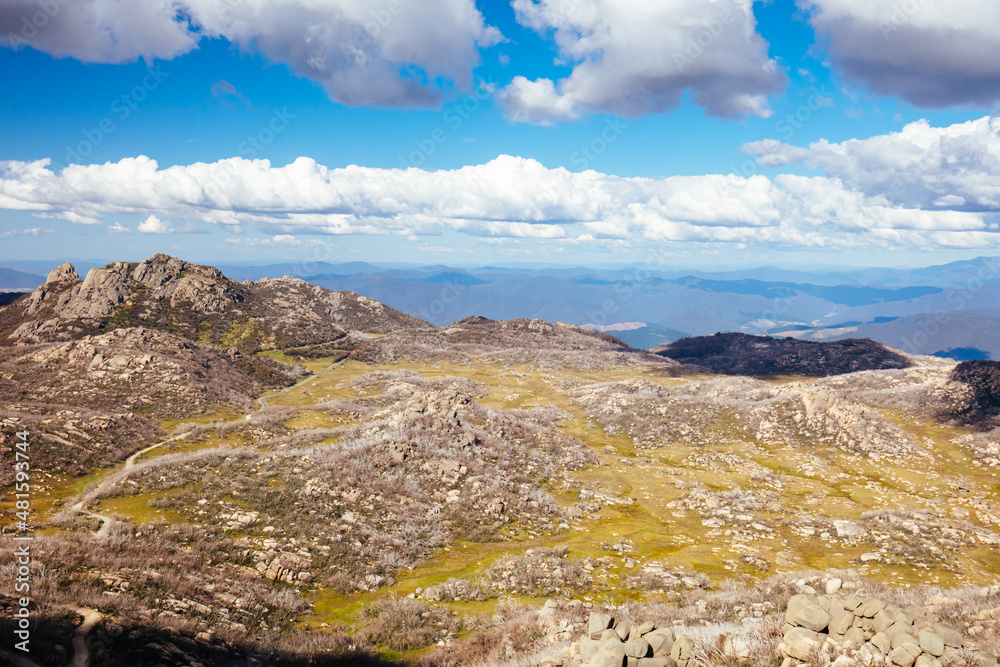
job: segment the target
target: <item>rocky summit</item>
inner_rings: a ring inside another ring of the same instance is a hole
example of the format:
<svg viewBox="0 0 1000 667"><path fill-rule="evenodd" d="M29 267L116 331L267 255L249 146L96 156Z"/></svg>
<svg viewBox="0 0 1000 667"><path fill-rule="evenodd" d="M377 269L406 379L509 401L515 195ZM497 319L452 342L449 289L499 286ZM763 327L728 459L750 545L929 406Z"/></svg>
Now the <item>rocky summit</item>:
<svg viewBox="0 0 1000 667"><path fill-rule="evenodd" d="M241 283L226 278L219 270L164 255L156 255L140 263L117 262L91 270L82 281L71 264L64 264L50 273L45 284L0 310L0 345L20 345L76 338L116 328L139 326L166 330L188 339L255 352L259 349L294 349L304 353L348 336L348 331L386 333L400 329L430 327L426 323L352 292L334 292L288 277Z"/></svg>

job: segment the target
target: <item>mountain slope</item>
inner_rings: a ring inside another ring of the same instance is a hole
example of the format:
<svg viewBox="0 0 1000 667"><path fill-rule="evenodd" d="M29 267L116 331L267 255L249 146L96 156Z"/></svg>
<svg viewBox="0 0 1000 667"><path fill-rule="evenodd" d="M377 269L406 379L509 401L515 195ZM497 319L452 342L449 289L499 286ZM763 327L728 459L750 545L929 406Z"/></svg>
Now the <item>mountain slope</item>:
<svg viewBox="0 0 1000 667"><path fill-rule="evenodd" d="M782 332L774 332L778 335L787 335L806 340L837 340L845 338L870 338L891 347L915 354L949 357L961 360L987 358L1000 359L1000 318L984 312L934 312L897 318L889 322L858 324L837 328Z"/></svg>
<svg viewBox="0 0 1000 667"><path fill-rule="evenodd" d="M19 271L12 269L0 268L0 289L14 290L33 289L44 282L44 277Z"/></svg>
<svg viewBox="0 0 1000 667"><path fill-rule="evenodd" d="M381 334L400 329L426 327L425 323L368 298L349 292L332 292L292 278L268 279L240 284L225 277L219 269L190 263L164 255L156 255L138 264L119 262L91 270L82 281L71 264L59 266L38 289L0 310L0 345L23 344L72 339L116 328L143 326L170 331L185 338L243 350L304 348L326 344L345 338L349 330Z"/></svg>

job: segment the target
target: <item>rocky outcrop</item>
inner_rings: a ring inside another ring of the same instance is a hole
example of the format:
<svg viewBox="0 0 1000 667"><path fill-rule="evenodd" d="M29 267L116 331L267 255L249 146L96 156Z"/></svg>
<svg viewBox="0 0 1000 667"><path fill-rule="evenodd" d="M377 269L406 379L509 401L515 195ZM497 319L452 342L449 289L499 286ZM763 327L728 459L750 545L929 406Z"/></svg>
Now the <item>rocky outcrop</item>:
<svg viewBox="0 0 1000 667"><path fill-rule="evenodd" d="M69 263L65 263L50 272L46 280L46 284L53 284L65 281L78 282L80 278L73 265Z"/></svg>
<svg viewBox="0 0 1000 667"><path fill-rule="evenodd" d="M308 353L316 347L321 355L330 351L322 346L345 338L349 330L382 334L402 329L429 327L426 323L352 292L333 292L289 277L241 284L228 279L217 268L193 264L160 253L139 263L118 262L92 269L82 281L71 264L64 264L51 272L45 284L18 301L0 309L0 346L68 340L110 329L140 326L167 330L193 340L253 351L260 349L295 349L295 353Z"/></svg>
<svg viewBox="0 0 1000 667"><path fill-rule="evenodd" d="M956 630L938 622L922 607L900 608L878 597L842 596L835 592L827 595L798 594L789 599L784 619L783 640L778 649L785 656L784 667L806 664L842 667L883 665L889 667L940 667L944 665L996 665L996 658L986 654L976 654L977 646ZM840 586L828 586L828 590L837 591ZM975 655L973 663L966 658Z"/></svg>
<svg viewBox="0 0 1000 667"><path fill-rule="evenodd" d="M464 363L474 356L496 363L514 366L530 363L552 367L567 366L578 368L606 367L617 364L643 363L667 368L677 365L670 360L634 350L617 338L567 323L552 323L534 319L521 319L498 321L480 317L470 317L458 321L445 329L401 330L386 336L361 342L352 353L354 358L369 363L386 363L402 358L425 362L447 359Z"/></svg>
<svg viewBox="0 0 1000 667"><path fill-rule="evenodd" d="M450 343L476 344L493 347L543 347L556 348L569 351L602 348L625 351L631 349L624 343L611 335L584 329L576 325L564 323L552 323L541 320L524 318L502 321L491 320L483 317L469 317L454 323L443 332Z"/></svg>

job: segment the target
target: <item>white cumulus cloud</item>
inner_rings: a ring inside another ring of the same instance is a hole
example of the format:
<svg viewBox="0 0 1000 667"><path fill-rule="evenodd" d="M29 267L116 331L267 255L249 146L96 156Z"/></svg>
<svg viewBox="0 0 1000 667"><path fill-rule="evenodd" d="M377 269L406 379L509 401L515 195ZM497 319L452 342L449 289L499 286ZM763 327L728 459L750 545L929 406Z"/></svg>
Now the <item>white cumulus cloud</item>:
<svg viewBox="0 0 1000 667"><path fill-rule="evenodd" d="M936 108L970 104L991 108L1000 100L1000 33L1000 4L994 0L798 0L799 6L807 12L818 35L828 43L832 61L845 75L864 84L875 93L887 96L897 95L917 104Z"/></svg>
<svg viewBox="0 0 1000 667"><path fill-rule="evenodd" d="M1000 117L984 117L976 120L941 128L933 127L925 120L908 124L899 132L862 139L853 139L838 144L822 140L807 147L798 147L771 140L744 145L744 151L757 155L760 163L774 167L802 163L823 169L827 175L839 179L849 187L872 197L880 197L889 202L912 207L948 207L971 211L1000 211Z"/></svg>
<svg viewBox="0 0 1000 667"><path fill-rule="evenodd" d="M463 89L470 88L472 68L479 62L478 46L496 43L501 37L496 29L486 25L473 0L392 0L376 3L358 0L59 0L41 4L35 0L5 0L0 3L0 33L4 46L31 47L58 57L72 57L86 62L119 63L143 59L170 59L195 49L203 38L224 38L247 51L260 51L272 61L288 65L297 75L320 82L334 100L350 105L428 106L437 103L443 92L434 82L437 77L447 77Z"/></svg>
<svg viewBox="0 0 1000 667"><path fill-rule="evenodd" d="M766 116L770 114L765 96L782 91L787 78L768 54L768 45L757 32L752 0L545 0L513 0L518 22L544 34L552 30L562 60L573 65L572 73L562 80L515 78L503 92L508 115L515 121L539 123L567 120L589 113L611 113L632 117L668 112L678 107L687 91L711 115L723 117Z"/></svg>
<svg viewBox="0 0 1000 667"><path fill-rule="evenodd" d="M174 231L172 227L166 222L154 215L151 215L138 225L138 230L140 233L151 234L168 234Z"/></svg>

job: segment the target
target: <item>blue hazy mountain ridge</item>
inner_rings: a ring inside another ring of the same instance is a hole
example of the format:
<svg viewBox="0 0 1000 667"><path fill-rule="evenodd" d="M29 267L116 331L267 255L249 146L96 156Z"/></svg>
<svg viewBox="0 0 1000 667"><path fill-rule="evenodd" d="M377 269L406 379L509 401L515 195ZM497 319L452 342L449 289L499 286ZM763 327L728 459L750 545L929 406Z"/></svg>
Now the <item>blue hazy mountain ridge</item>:
<svg viewBox="0 0 1000 667"><path fill-rule="evenodd" d="M238 281L292 275L329 289L353 291L442 327L474 314L494 319L534 318L583 325L644 324L616 335L635 347L656 347L685 335L695 336L727 331L792 336L817 340L864 336L907 351L928 354L980 355L1000 359L1000 313L989 312L1000 304L1000 258L983 258L916 269L817 269L816 273L773 267L712 272L670 267L578 267L510 266L464 267L400 265L388 266L369 263L274 262L259 266L220 265L226 275ZM55 267L38 261L2 263L19 272L35 274L22 290L40 284L47 270ZM17 273L0 273L0 288L14 289L13 279L6 285L2 278ZM934 327L934 337L918 333ZM959 317L964 314L978 314L982 317Z"/></svg>
<svg viewBox="0 0 1000 667"><path fill-rule="evenodd" d="M853 307L878 303L909 300L932 294L943 292L944 288L928 286L919 286L889 289L876 287L849 285L818 285L809 283L769 282L752 279L724 280L711 280L694 276L685 276L677 279L651 278L647 282L653 285L672 283L712 292L752 295L783 299L791 298L797 293L807 294L837 304L841 304ZM582 285L602 285L619 284L633 286L640 285L639 281L615 281L601 280L588 276L574 281Z"/></svg>
<svg viewBox="0 0 1000 667"><path fill-rule="evenodd" d="M919 268L901 269L874 268L839 271L827 274L826 277L836 278L846 283L887 286L926 285L945 287L952 287L973 284L978 281L984 284L993 284L1000 283L1000 257L978 257L978 258Z"/></svg>
<svg viewBox="0 0 1000 667"><path fill-rule="evenodd" d="M467 273L452 271L446 271L426 277L408 278L402 279L411 282L420 282L436 284L477 285L489 284L491 281L482 279Z"/></svg>
<svg viewBox="0 0 1000 667"><path fill-rule="evenodd" d="M0 290L31 290L45 282L45 277L13 269L5 268L0 268Z"/></svg>
<svg viewBox="0 0 1000 667"><path fill-rule="evenodd" d="M961 361L976 359L1000 359L1000 313L994 311L946 312L913 315L881 323L869 323L825 329L812 329L794 332L795 336L810 340L836 340L848 338L869 338L905 352L927 354L953 358Z"/></svg>

